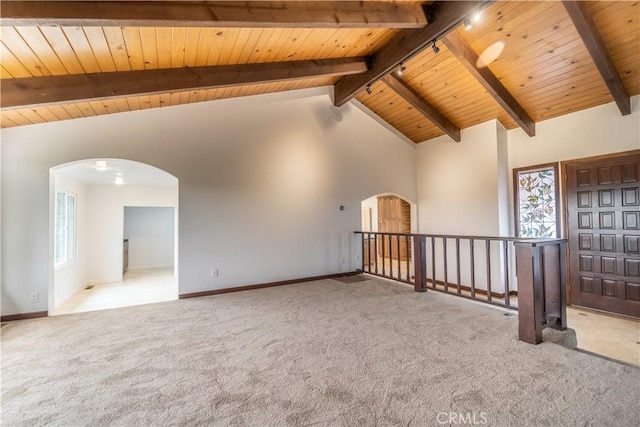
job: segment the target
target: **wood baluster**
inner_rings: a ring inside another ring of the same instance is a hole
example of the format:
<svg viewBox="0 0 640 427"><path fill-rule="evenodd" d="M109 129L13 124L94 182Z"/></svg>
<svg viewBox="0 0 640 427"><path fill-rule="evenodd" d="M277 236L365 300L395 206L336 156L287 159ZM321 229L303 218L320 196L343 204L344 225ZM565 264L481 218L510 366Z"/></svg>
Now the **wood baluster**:
<svg viewBox="0 0 640 427"><path fill-rule="evenodd" d="M376 233L373 235L375 236L374 241L374 248L375 260L375 264L374 271L375 269L375 274L378 275L378 234Z"/></svg>
<svg viewBox="0 0 640 427"><path fill-rule="evenodd" d="M389 278L393 278L393 235L389 234L388 236L389 252Z"/></svg>
<svg viewBox="0 0 640 427"><path fill-rule="evenodd" d="M471 297L475 299L475 264L474 243L474 239L470 239L470 261L471 283Z"/></svg>
<svg viewBox="0 0 640 427"><path fill-rule="evenodd" d="M397 269L398 275L397 277L399 281L402 281L401 272L402 271L401 266L401 254L400 256L401 250L401 235L397 235Z"/></svg>
<svg viewBox="0 0 640 427"><path fill-rule="evenodd" d="M405 239L406 251L406 279L409 283L410 279L410 259L412 259L413 258L410 251L410 241L411 237L406 235Z"/></svg>
<svg viewBox="0 0 640 427"><path fill-rule="evenodd" d="M510 294L509 271L509 252L508 248L509 242L505 240L503 241L504 251L504 257L505 275L504 279L505 283L504 298L504 302L506 306L510 306L510 297L509 292Z"/></svg>
<svg viewBox="0 0 640 427"><path fill-rule="evenodd" d="M436 265L435 244L435 237L431 237L432 258L432 288L436 289Z"/></svg>
<svg viewBox="0 0 640 427"><path fill-rule="evenodd" d="M487 300L490 301L492 300L491 281L491 241L488 239L485 240L486 244L486 262L487 284Z"/></svg>
<svg viewBox="0 0 640 427"><path fill-rule="evenodd" d="M447 252L447 237L443 238L443 244L444 264L444 288L445 292L448 292L448 271Z"/></svg>
<svg viewBox="0 0 640 427"><path fill-rule="evenodd" d="M461 295L461 279L460 258L460 238L456 238L455 240L456 246L456 264L457 286L457 294Z"/></svg>
<svg viewBox="0 0 640 427"><path fill-rule="evenodd" d="M414 251L415 273L415 277L414 290L417 292L427 292L426 279L426 238L423 236L414 236Z"/></svg>

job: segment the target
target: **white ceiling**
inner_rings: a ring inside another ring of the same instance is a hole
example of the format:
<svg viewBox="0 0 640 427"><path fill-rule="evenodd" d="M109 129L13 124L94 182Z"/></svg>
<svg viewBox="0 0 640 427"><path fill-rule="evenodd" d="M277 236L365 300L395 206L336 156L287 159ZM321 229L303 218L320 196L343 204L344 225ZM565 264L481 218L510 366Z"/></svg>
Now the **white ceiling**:
<svg viewBox="0 0 640 427"><path fill-rule="evenodd" d="M134 161L115 159L95 159L81 162L55 169L56 172L83 183L90 184L114 184L116 177L121 176L125 185L145 186L176 187L179 181L172 175L162 170L152 166ZM99 170L95 167L98 161L102 161L106 162L107 170Z"/></svg>

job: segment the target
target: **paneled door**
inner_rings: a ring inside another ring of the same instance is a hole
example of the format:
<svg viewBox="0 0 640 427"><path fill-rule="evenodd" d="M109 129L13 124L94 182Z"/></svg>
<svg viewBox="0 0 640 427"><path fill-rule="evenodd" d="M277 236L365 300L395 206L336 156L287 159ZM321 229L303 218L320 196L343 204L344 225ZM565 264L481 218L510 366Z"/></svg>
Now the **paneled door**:
<svg viewBox="0 0 640 427"><path fill-rule="evenodd" d="M632 316L640 317L640 149L618 155L565 162L566 180L566 209L570 256L570 296L571 304Z"/></svg>

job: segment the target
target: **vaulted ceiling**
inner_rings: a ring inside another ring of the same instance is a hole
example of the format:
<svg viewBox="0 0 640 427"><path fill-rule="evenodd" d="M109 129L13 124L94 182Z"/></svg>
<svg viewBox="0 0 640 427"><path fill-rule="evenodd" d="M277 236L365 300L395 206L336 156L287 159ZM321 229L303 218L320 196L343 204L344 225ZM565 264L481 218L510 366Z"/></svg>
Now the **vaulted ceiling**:
<svg viewBox="0 0 640 427"><path fill-rule="evenodd" d="M630 114L629 96L640 94L640 7L638 1L561 2L511 1L428 2L420 1L332 1L182 2L88 1L76 2L2 1L1 18L1 127L8 127L319 86L334 85L334 103L339 106L355 98L415 143L446 134L459 141L459 130L495 118L509 129L520 127L530 135L535 134L535 122L614 101L622 114ZM477 60L494 51L500 55L486 66ZM467 28L463 20L472 18L481 9L481 19Z"/></svg>

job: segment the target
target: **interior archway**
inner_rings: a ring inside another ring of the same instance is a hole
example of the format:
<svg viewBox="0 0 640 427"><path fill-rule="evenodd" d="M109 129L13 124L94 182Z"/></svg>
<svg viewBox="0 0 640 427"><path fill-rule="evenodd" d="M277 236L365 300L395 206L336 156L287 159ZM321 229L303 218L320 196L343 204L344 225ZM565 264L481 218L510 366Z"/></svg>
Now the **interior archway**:
<svg viewBox="0 0 640 427"><path fill-rule="evenodd" d="M399 195L392 193L380 193L362 201L361 205L362 211L362 231L371 232L408 234L417 232L416 213L416 204ZM408 282L413 274L413 267L411 241L410 237L364 234L363 248L364 246L363 261L366 271L391 271L395 265L397 277Z"/></svg>
<svg viewBox="0 0 640 427"><path fill-rule="evenodd" d="M59 165L50 169L50 216L49 314L54 315L167 301L178 299L178 179L165 171L147 164L124 159L94 158Z"/></svg>

